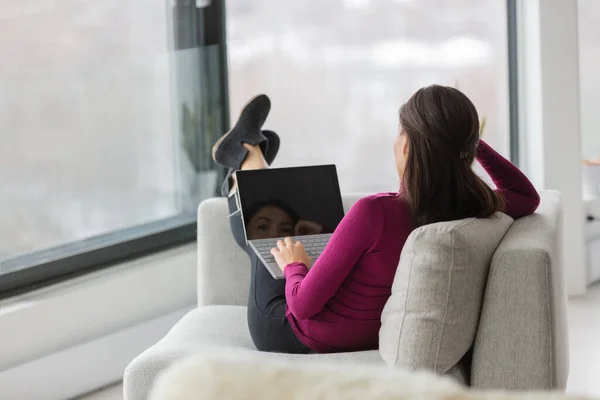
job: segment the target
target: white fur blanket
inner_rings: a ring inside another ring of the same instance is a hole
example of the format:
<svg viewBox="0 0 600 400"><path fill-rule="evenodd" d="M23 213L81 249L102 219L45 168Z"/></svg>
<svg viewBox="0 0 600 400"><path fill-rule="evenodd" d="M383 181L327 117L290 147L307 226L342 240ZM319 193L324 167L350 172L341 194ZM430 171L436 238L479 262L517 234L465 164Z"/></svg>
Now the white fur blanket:
<svg viewBox="0 0 600 400"><path fill-rule="evenodd" d="M273 357L262 357L257 353L229 353L221 351L215 353L196 356L176 364L163 373L154 387L151 396L151 400L242 400L250 399L265 400L388 400L411 399L445 399L450 400L469 399L522 399L537 400L568 399L563 393L488 393L471 391L446 378L440 377L427 372L414 372L388 369L384 367L366 366L351 364L334 364L310 361L296 361L273 359Z"/></svg>

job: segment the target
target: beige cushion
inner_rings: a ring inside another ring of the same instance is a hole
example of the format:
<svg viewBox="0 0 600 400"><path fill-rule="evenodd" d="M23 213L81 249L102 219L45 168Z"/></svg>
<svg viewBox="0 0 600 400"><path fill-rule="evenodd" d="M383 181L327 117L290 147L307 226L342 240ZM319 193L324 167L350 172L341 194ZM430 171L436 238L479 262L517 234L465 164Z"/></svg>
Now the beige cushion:
<svg viewBox="0 0 600 400"><path fill-rule="evenodd" d="M380 354L388 365L418 369L428 369L444 374L454 367L472 346L476 332L490 262L498 245L512 223L512 219L504 214L498 213L487 219L470 219L432 224L418 228L410 235L404 247L392 289L392 294L383 311L380 335Z"/></svg>
<svg viewBox="0 0 600 400"><path fill-rule="evenodd" d="M323 361L344 364L377 364L385 366L377 350L341 353L321 354L292 354L258 353L253 344L248 328L246 307L240 306L204 306L191 311L178 322L162 340L132 361L125 371L124 378L124 386L125 400L147 400L149 391L158 374L172 364L177 361L196 354L204 354L210 351L223 352L229 352L241 356L251 353L262 359L270 359L309 360L315 362ZM464 371L458 370L451 376L460 382L465 382Z"/></svg>

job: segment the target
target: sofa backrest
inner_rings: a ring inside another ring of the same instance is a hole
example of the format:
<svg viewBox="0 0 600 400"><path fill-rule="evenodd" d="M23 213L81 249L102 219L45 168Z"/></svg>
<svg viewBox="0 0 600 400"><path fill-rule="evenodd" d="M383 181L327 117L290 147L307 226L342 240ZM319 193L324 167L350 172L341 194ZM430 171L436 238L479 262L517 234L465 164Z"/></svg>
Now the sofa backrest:
<svg viewBox="0 0 600 400"><path fill-rule="evenodd" d="M457 365L472 346L476 333L489 268L494 252L514 220L503 213L496 213L488 219L471 218L425 225L414 230L405 243L392 287L392 293L384 308L379 343L381 356L389 366L413 369L433 370L440 374L447 374Z"/></svg>
<svg viewBox="0 0 600 400"><path fill-rule="evenodd" d="M567 335L565 273L562 263L562 203L560 193L553 191L541 192L541 203L535 214L516 220L512 225L499 246L492 260L477 334L474 345L471 372L471 385L476 388L487 389L501 388L518 390L541 389L565 389L568 373L568 339Z"/></svg>

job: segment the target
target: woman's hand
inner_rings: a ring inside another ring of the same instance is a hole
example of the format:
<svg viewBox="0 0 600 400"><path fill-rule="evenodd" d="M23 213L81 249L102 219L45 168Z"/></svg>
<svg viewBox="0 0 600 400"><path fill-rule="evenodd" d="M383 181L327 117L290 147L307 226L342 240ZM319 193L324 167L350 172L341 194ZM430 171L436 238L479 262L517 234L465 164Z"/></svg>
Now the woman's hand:
<svg viewBox="0 0 600 400"><path fill-rule="evenodd" d="M303 263L308 268L310 268L312 264L312 260L307 254L303 245L300 241L293 242L291 238L287 237L284 241L280 240L277 243L277 248L272 248L271 253L274 257L280 269L283 271L287 265L297 262Z"/></svg>
<svg viewBox="0 0 600 400"><path fill-rule="evenodd" d="M322 233L323 227L320 225L314 222L304 220L300 220L295 226L294 231L296 236L309 235L314 235Z"/></svg>

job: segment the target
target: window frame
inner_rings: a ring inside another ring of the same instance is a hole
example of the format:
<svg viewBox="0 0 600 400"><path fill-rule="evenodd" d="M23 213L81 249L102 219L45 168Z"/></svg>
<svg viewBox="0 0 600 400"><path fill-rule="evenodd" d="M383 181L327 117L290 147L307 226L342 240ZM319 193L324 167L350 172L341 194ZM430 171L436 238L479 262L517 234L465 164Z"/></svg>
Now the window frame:
<svg viewBox="0 0 600 400"><path fill-rule="evenodd" d="M519 121L519 89L518 72L519 68L518 51L518 11L517 0L507 0L507 41L508 63L508 85L509 129L509 158L518 168L520 165L520 144Z"/></svg>

